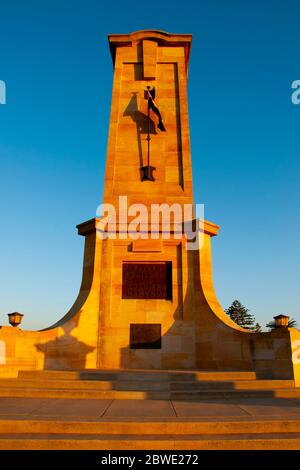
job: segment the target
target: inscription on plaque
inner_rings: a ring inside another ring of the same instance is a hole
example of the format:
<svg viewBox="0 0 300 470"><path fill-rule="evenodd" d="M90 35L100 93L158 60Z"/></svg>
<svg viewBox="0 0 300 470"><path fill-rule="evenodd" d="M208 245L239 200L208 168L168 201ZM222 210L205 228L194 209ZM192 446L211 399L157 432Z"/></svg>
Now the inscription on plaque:
<svg viewBox="0 0 300 470"><path fill-rule="evenodd" d="M122 299L161 299L172 300L172 262L141 262L137 263L125 262L123 263L122 282Z"/></svg>
<svg viewBox="0 0 300 470"><path fill-rule="evenodd" d="M161 349L161 324L130 324L130 349Z"/></svg>

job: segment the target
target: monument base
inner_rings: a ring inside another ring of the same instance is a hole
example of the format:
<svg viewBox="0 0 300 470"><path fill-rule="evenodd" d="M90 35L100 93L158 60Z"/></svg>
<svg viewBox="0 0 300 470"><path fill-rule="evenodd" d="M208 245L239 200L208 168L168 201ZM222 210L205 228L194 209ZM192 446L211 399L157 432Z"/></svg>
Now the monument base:
<svg viewBox="0 0 300 470"><path fill-rule="evenodd" d="M79 234L85 236L85 251L82 283L78 297L70 311L58 322L51 327L41 331L24 331L18 328L0 327L0 376L16 376L19 370L63 370L114 369L203 370L224 371L229 370L254 372L269 378L294 380L296 384L300 383L300 369L295 348L300 342L300 332L293 328L281 328L269 333L252 333L241 328L230 320L219 304L213 288L210 238L218 233L218 226L206 221L203 228L203 244L200 250L187 251L183 239L179 240L174 237L169 240L101 240L97 235L97 220L93 219L78 226ZM153 284L150 290L128 284L124 286L123 281L133 276L132 270L126 271L128 266L136 266L145 263L160 281Z"/></svg>

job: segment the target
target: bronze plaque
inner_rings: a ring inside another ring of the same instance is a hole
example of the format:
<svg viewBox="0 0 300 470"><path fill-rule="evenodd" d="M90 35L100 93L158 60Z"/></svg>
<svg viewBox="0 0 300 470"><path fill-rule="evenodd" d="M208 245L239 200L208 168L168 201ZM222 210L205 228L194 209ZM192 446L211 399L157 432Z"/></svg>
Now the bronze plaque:
<svg viewBox="0 0 300 470"><path fill-rule="evenodd" d="M172 262L143 262L137 263L125 262L123 263L122 282L122 299L161 299L172 300Z"/></svg>
<svg viewBox="0 0 300 470"><path fill-rule="evenodd" d="M130 349L161 349L161 324L130 324Z"/></svg>

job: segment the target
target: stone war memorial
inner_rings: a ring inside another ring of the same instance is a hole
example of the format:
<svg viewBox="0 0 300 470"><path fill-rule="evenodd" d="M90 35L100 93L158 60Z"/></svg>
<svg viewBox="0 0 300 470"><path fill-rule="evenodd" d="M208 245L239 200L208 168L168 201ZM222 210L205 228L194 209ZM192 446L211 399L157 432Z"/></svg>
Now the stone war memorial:
<svg viewBox="0 0 300 470"><path fill-rule="evenodd" d="M278 327L271 332L254 333L235 324L224 311L219 303L213 287L211 238L218 235L219 225L199 217L194 203L187 93L187 81L192 38L191 34L171 34L161 31L148 30L125 34L113 34L108 37L114 70L103 204L96 217L77 226L78 234L85 239L82 282L78 296L70 310L53 325L40 331L26 331L19 327L0 326L0 375L4 384L0 390L0 396L31 397L43 389L43 397L68 397L68 386L51 385L48 378L77 380L78 387L73 386L71 396L82 398L84 384L79 385L80 380L110 380L109 389L98 389L96 397L157 398L184 397L188 400L200 394L236 393L235 381L244 382L244 393L264 390L273 395L296 392L300 384L300 332L294 328ZM17 382L28 378L30 389ZM168 381L178 383L174 390ZM120 385L122 373L126 380ZM223 383L221 389L216 388L219 382Z"/></svg>

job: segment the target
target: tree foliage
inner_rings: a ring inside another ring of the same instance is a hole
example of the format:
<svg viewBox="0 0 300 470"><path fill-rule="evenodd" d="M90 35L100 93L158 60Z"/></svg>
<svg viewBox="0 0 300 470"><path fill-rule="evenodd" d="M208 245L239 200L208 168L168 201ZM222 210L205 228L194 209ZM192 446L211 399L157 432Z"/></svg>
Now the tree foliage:
<svg viewBox="0 0 300 470"><path fill-rule="evenodd" d="M262 332L262 328L260 324L259 325L258 321L253 329L254 332L258 333Z"/></svg>
<svg viewBox="0 0 300 470"><path fill-rule="evenodd" d="M261 327L257 322L255 325L255 319L248 309L243 306L239 300L234 300L229 308L228 307L225 311L233 321L242 327L249 330L258 332L257 327L261 332Z"/></svg>

